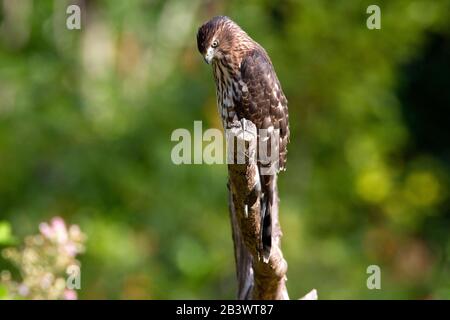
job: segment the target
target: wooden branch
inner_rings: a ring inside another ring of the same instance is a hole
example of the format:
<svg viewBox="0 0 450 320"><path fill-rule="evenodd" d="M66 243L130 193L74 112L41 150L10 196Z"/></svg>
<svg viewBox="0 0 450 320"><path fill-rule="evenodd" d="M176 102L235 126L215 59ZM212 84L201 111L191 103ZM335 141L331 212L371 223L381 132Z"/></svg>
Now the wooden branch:
<svg viewBox="0 0 450 320"><path fill-rule="evenodd" d="M286 282L287 263L283 257L281 246L281 238L282 234L278 218L278 190L275 191L272 209L272 249L268 261L264 261L262 254L261 241L261 227L260 204L261 189L258 169L256 160L257 132L255 125L250 121L244 119L240 122L236 122L227 137L228 145L233 146L245 145L245 148L238 149L234 148L228 148L229 162L228 168L229 176L228 186L229 192L229 205L235 253L237 278L238 278L238 298L247 300L251 299L258 300L285 300L289 298L285 282ZM244 163L236 161L240 159L245 159Z"/></svg>

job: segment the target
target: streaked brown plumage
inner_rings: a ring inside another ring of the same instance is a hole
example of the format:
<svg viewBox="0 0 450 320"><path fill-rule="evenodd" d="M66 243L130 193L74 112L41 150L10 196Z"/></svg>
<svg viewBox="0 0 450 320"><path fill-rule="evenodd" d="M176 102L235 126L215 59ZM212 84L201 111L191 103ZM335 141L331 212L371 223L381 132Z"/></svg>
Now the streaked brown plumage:
<svg viewBox="0 0 450 320"><path fill-rule="evenodd" d="M234 121L244 118L253 122L258 129L279 130L279 149L278 170L284 170L286 165L287 147L289 140L289 120L287 102L270 59L265 50L234 22L227 17L219 16L211 19L200 27L197 34L197 41L198 49L207 63L212 64L214 77L216 84L217 104L225 130L230 128ZM261 213L262 217L262 241L263 253L266 258L270 255L271 241L271 207L276 186L276 174L268 175L261 174L264 164L258 162L259 167L262 193Z"/></svg>

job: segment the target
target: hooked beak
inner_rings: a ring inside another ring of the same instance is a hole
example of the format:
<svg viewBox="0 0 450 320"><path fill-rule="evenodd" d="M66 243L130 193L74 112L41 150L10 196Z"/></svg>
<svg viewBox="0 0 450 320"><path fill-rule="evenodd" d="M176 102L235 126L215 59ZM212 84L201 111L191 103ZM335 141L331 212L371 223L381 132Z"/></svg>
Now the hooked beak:
<svg viewBox="0 0 450 320"><path fill-rule="evenodd" d="M208 49L205 55L204 54L204 59L207 64L211 64L212 61L214 56L214 50L212 48L208 48Z"/></svg>

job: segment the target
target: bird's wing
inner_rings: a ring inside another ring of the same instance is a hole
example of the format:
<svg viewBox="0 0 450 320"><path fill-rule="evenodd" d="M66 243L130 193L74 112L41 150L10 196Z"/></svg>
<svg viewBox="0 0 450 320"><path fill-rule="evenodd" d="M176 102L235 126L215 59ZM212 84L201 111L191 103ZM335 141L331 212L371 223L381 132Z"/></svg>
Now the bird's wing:
<svg viewBox="0 0 450 320"><path fill-rule="evenodd" d="M262 48L258 48L249 52L243 59L241 63L241 97L236 109L239 118L245 118L254 122L258 129L268 129L272 127L279 130L280 141L279 146L279 160L278 167L281 171L285 169L287 150L287 145L289 141L289 118L288 113L287 100L284 94L270 59Z"/></svg>

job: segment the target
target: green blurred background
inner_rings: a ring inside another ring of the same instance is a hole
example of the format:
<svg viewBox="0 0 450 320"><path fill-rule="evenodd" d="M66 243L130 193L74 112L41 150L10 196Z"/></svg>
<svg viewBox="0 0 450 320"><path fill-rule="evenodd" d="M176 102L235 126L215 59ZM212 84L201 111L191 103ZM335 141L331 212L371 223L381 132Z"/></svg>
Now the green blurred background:
<svg viewBox="0 0 450 320"><path fill-rule="evenodd" d="M228 15L269 51L289 103L291 130L287 171L279 177L284 253L289 265L288 287L291 298L299 298L315 287L321 299L379 298L450 298L450 200L449 196L450 78L450 1L403 0L389 1L260 1L138 0L124 1L0 0L0 218L4 232L10 227L17 240L36 232L38 223L58 214L88 234L87 251L82 257L82 286L80 299L235 298L234 260L227 205L226 165L174 165L171 161L171 132L177 128L193 129L193 120L204 120L203 128L220 127L211 69L203 61L196 48L196 29L213 15ZM82 7L82 30L66 30L66 6L76 3ZM366 268L373 263L382 267L382 290L368 290ZM381 6L381 30L366 29L366 9L371 3ZM0 269L7 265L0 257Z"/></svg>

